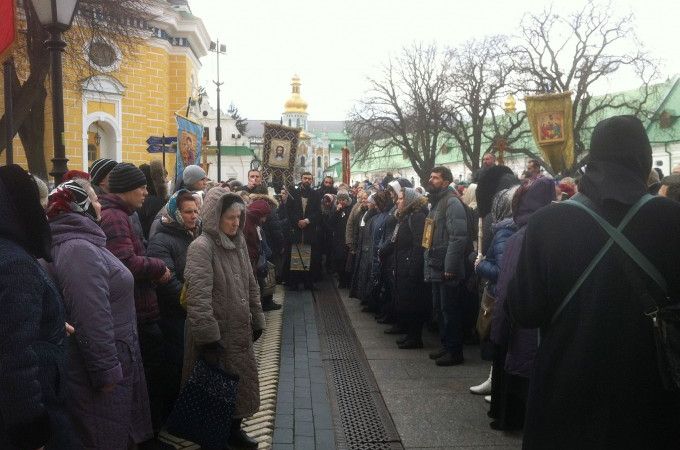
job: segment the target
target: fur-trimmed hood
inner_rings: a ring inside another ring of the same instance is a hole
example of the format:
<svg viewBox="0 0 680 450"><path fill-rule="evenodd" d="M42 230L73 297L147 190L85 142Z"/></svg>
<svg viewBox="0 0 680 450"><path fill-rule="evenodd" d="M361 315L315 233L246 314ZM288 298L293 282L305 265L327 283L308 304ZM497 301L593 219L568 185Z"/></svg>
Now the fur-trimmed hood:
<svg viewBox="0 0 680 450"><path fill-rule="evenodd" d="M422 209L426 209L428 201L426 197L422 196L414 201L403 210L401 211L397 210L395 216L399 219L403 218L418 210Z"/></svg>
<svg viewBox="0 0 680 450"><path fill-rule="evenodd" d="M248 195L252 203L253 202L257 200L265 200L269 203L272 210L278 207L279 206L279 202L273 197L266 194L260 194L252 193Z"/></svg>

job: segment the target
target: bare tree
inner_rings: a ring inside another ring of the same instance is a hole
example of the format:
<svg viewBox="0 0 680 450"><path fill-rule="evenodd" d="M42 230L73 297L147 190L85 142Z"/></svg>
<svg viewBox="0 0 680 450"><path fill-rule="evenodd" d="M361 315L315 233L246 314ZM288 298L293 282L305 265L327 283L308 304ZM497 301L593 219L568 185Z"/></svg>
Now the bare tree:
<svg viewBox="0 0 680 450"><path fill-rule="evenodd" d="M445 127L445 113L447 97L450 88L449 63L450 58L447 52L440 51L436 45L415 44L403 49L399 56L391 60L384 66L381 79L369 79L370 87L366 95L353 110L348 121L348 127L355 143L356 153L359 157L370 157L387 149L398 148L409 161L421 180L427 180L435 163L435 159Z"/></svg>
<svg viewBox="0 0 680 450"><path fill-rule="evenodd" d="M632 15L618 16L612 15L613 5L599 5L590 0L581 10L564 17L556 14L550 8L537 15L530 14L525 16L521 25L521 35L518 49L529 93L560 92L572 91L573 95L573 119L575 164L564 173L571 173L584 164L588 147L586 141L589 137L587 128L605 113L645 115L648 100L654 89L650 82L658 76L658 67L641 45L636 35ZM618 78L629 76L640 86L638 95L609 94L595 95L594 91L615 74ZM514 149L528 154L526 149Z"/></svg>
<svg viewBox="0 0 680 450"><path fill-rule="evenodd" d="M500 110L502 99L509 94L516 95L521 90L517 76L516 53L509 43L509 38L502 35L495 35L476 40L470 40L458 48L450 50L451 62L450 83L451 89L447 106L447 114L446 129L460 149L464 163L474 174L478 171L482 154L488 152L495 153L500 149L504 150L518 141L529 132L524 125L526 115L522 112L510 115L506 115Z"/></svg>
<svg viewBox="0 0 680 450"><path fill-rule="evenodd" d="M30 172L47 179L47 168L45 163L44 138L45 103L47 94L46 83L49 70L49 55L43 44L48 35L37 20L29 0L19 1L19 14L25 17L26 29L21 33L26 39L20 39L15 51L12 82L14 107L12 120L24 147ZM97 74L96 70L89 64L83 51L86 43L104 40L114 43L125 57L133 57L137 44L150 33L148 22L155 17L151 10L158 0L81 0L74 27L64 35L68 43L64 57L66 67L74 68L72 78L64 78L65 85L77 83L85 77ZM5 134L0 134L0 153L6 149L7 143ZM4 129L6 118L4 114L0 120L0 129ZM70 72L64 71L66 77Z"/></svg>

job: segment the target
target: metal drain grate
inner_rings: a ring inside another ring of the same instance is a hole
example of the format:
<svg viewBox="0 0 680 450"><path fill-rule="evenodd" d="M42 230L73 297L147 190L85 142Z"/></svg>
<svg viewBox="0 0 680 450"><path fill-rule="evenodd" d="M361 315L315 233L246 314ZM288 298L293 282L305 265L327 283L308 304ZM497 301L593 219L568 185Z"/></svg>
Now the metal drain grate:
<svg viewBox="0 0 680 450"><path fill-rule="evenodd" d="M391 450L403 449L391 418L376 384L362 348L352 328L350 320L344 308L334 285L328 281L317 284L318 290L314 292L317 318L322 353L336 426L336 439L338 447L354 450Z"/></svg>

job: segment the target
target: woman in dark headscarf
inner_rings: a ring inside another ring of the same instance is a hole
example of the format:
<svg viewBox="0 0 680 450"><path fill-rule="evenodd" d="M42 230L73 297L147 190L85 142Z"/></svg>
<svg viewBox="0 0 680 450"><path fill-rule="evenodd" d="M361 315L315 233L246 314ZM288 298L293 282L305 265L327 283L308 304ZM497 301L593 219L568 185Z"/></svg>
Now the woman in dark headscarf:
<svg viewBox="0 0 680 450"><path fill-rule="evenodd" d="M406 336L396 341L399 349L414 349L423 347L422 336L422 328L429 314L431 302L430 292L425 284L423 274L423 255L422 238L427 210L427 199L412 188L403 188L397 195L397 209L395 215L397 222L391 235L387 237L388 243L381 250L381 260L392 260L388 263L392 268L389 275L390 291L394 299L395 310L399 323L405 327Z"/></svg>
<svg viewBox="0 0 680 450"><path fill-rule="evenodd" d="M162 370L164 374L162 419L165 420L169 415L179 394L184 352L184 332L186 316L185 307L181 305L180 299L185 280L184 275L188 248L192 241L200 234L199 203L195 195L185 189L181 189L173 194L162 211L162 215L155 234L150 238L147 256L161 259L172 274L168 283L156 285L156 291L160 314L159 324L164 336L163 342L165 353Z"/></svg>
<svg viewBox="0 0 680 450"><path fill-rule="evenodd" d="M46 448L51 449L79 448L72 438L72 427L64 406L66 396L64 388L66 334L63 307L58 289L38 262L37 257L51 262L50 246L51 240L50 230L40 201L38 188L33 178L18 165L0 166L0 272L0 448L9 450Z"/></svg>

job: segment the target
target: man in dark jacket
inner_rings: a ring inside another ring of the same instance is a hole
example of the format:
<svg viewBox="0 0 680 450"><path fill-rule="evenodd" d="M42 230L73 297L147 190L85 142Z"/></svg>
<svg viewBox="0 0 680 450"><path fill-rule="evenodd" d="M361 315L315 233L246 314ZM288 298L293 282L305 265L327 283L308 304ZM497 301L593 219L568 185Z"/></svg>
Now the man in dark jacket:
<svg viewBox="0 0 680 450"><path fill-rule="evenodd" d="M111 172L109 176L110 193L101 198L102 210L101 226L107 237L107 247L130 271L135 279L135 287L134 291L140 344L149 393L154 431L159 431L161 423L163 396L161 387L163 376L162 370L164 345L164 339L159 324L159 310L154 283L164 284L171 280L171 273L162 260L145 256L145 248L140 238L135 234L128 218L134 210L140 208L147 194L146 185L146 178L141 170L129 163L119 163Z"/></svg>
<svg viewBox="0 0 680 450"><path fill-rule="evenodd" d="M311 273L308 273L309 277L304 281L307 289L312 287L312 280L317 279L321 276L319 263L316 259L317 254L316 229L319 223L320 218L321 202L318 191L312 189L311 186L313 178L311 172L304 172L301 177L301 184L290 192L290 198L287 203L288 211L288 217L293 231L292 236L292 255L296 255L301 247L311 246L311 258L308 269L311 267Z"/></svg>
<svg viewBox="0 0 680 450"><path fill-rule="evenodd" d="M425 226L423 244L426 249L424 257L424 271L425 281L432 284L433 309L438 319L442 348L430 354L438 366L447 366L463 364L463 323L465 308L465 251L468 238L466 212L455 192L448 187L453 181L452 173L448 168L441 166L432 170L427 188L430 195L431 207Z"/></svg>
<svg viewBox="0 0 680 450"><path fill-rule="evenodd" d="M559 314L558 309L586 268L610 239L609 235L588 213L568 204L558 203L541 209L529 220L515 275L508 286L507 303L511 316L521 327L541 329L541 341L535 361L529 391L524 431L524 449L622 448L675 449L680 441L680 397L678 393L664 390L657 364L652 320L644 314L640 292L647 292L659 302L659 289L640 267L614 242ZM646 181L652 165L651 147L642 122L633 116L618 116L600 122L593 131L588 166L579 186L580 195L585 196L595 211L615 228L628 211L647 191ZM666 198L654 198L643 206L621 231L665 278L670 299L680 299L680 205Z"/></svg>

